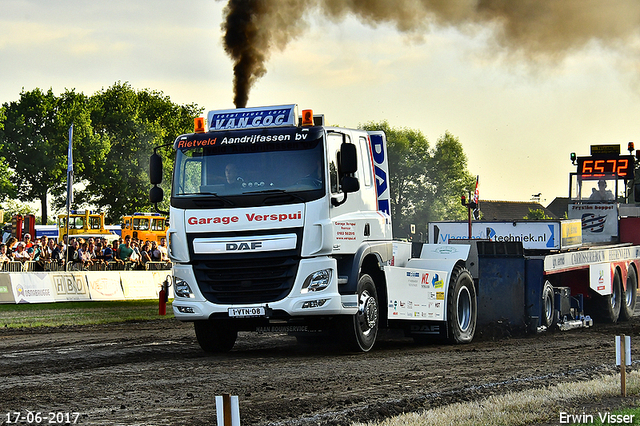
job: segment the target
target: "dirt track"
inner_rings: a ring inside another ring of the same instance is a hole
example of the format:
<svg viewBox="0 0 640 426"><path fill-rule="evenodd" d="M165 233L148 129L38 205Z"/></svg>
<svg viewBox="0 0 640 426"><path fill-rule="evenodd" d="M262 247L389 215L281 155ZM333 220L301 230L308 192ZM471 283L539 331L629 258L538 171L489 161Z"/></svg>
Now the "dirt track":
<svg viewBox="0 0 640 426"><path fill-rule="evenodd" d="M590 378L614 370L614 334L637 335L640 330L640 317L628 323L526 337L477 342L462 346L434 345L418 346L410 339L389 334L383 336L372 352L364 354L346 354L319 346L297 346L295 338L284 335L241 333L232 353L212 356L202 352L196 342L192 325L169 320L111 325L48 329L0 330L0 424L6 424L8 411L79 412L78 425L216 425L214 396L226 393L239 396L241 425L296 425L339 424L383 418L403 412L423 409L504 392Z"/></svg>

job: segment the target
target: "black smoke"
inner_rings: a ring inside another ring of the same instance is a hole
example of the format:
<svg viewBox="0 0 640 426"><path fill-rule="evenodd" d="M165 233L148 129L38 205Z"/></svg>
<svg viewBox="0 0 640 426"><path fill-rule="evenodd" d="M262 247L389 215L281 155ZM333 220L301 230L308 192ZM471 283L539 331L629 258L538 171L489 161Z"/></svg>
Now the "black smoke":
<svg viewBox="0 0 640 426"><path fill-rule="evenodd" d="M223 24L225 49L234 61L234 102L237 108L246 106L252 85L266 73L266 63L273 48L283 49L288 42L300 34L306 24L305 15L318 14L337 22L350 15L373 27L383 24L393 25L400 32L424 35L433 27L455 27L467 31L491 27L497 48L505 51L515 58L529 60L558 59L570 52L580 50L592 42L607 48L628 49L626 43L633 37L640 35L640 1L636 0L229 0L225 8L225 20Z"/></svg>

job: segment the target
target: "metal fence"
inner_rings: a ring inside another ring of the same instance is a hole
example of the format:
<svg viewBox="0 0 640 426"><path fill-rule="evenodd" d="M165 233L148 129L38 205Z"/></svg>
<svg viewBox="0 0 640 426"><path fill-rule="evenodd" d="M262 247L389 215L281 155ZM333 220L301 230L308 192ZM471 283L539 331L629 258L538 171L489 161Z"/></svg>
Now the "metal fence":
<svg viewBox="0 0 640 426"><path fill-rule="evenodd" d="M0 263L0 272L10 272L15 273L19 272L50 271L107 271L158 270L169 270L172 266L171 262L150 262L142 263L114 261L106 262L84 263L71 261L67 263L65 269L65 264L53 261L46 262L34 261L9 261Z"/></svg>

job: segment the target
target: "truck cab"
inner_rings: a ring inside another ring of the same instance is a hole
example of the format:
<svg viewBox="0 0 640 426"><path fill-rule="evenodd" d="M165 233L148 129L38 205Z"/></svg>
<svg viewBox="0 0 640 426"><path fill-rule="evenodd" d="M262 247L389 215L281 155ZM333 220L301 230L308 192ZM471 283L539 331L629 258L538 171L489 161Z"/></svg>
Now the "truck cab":
<svg viewBox="0 0 640 426"><path fill-rule="evenodd" d="M207 117L208 131L197 118L194 133L178 136L174 142L175 160L170 201L169 253L173 264L175 298L173 307L176 319L194 322L199 343L206 351L230 350L240 330L314 330L330 325L353 330L346 339L362 350L368 350L373 344L378 319L366 305L378 300L367 296L376 291L369 282L364 289L360 278L366 274L379 274L392 257L391 227L387 180L386 141L383 133L324 126L324 116L314 116L310 109L298 114L296 105L212 111ZM151 175L152 180L151 202L161 201L157 185L161 181L160 162L152 158Z"/></svg>
<svg viewBox="0 0 640 426"><path fill-rule="evenodd" d="M161 239L166 237L167 224L168 222L167 218L159 213L153 213L149 212L145 213L141 212L137 212L132 215L123 216L121 227L122 228L121 235L123 239L127 236L144 241L153 241L160 242Z"/></svg>

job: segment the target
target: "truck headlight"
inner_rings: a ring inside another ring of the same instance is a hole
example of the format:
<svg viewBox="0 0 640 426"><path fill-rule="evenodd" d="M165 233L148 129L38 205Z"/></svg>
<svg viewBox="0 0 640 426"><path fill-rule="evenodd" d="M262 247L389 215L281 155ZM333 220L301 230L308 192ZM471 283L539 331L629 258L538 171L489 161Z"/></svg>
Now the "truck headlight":
<svg viewBox="0 0 640 426"><path fill-rule="evenodd" d="M325 269L314 272L307 277L304 282L302 288L301 293L306 293L314 291L319 291L323 290L328 287L331 281L332 269Z"/></svg>
<svg viewBox="0 0 640 426"><path fill-rule="evenodd" d="M174 292L175 296L180 297L189 298L193 298L195 297L190 287L186 281L181 278L175 277L174 282Z"/></svg>

